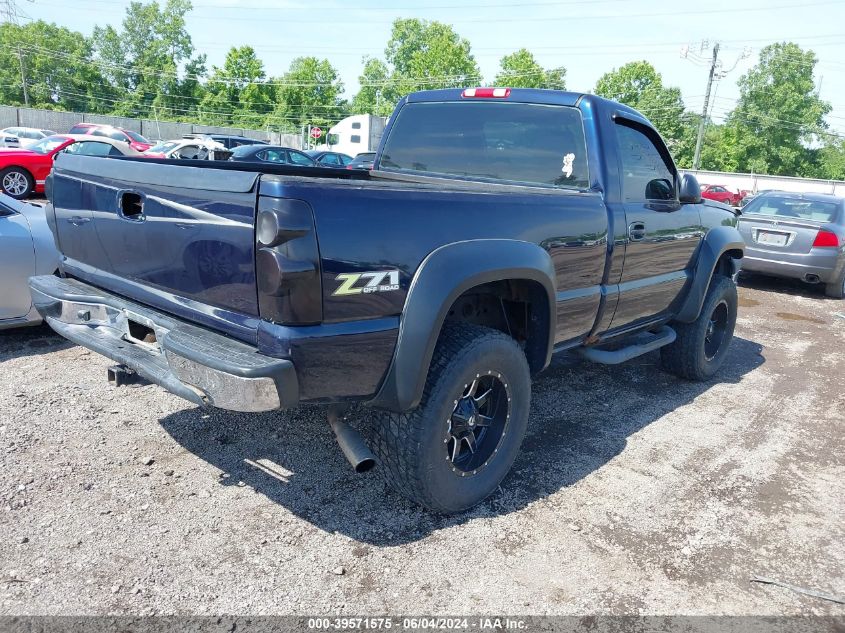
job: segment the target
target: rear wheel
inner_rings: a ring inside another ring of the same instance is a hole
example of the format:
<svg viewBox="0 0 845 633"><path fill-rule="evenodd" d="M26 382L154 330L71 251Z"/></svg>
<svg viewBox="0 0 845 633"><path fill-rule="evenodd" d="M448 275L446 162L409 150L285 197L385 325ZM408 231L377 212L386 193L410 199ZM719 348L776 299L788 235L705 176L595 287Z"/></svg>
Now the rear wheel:
<svg viewBox="0 0 845 633"><path fill-rule="evenodd" d="M845 269L838 280L825 284L825 294L829 297L837 299L841 299L845 298Z"/></svg>
<svg viewBox="0 0 845 633"><path fill-rule="evenodd" d="M471 324L458 323L445 326L436 347L420 406L406 415L380 411L375 419L373 448L381 463L380 473L389 485L408 498L435 511L445 513L459 512L478 504L495 490L510 470L518 452L527 425L530 402L530 371L524 353L512 338L496 330Z"/></svg>
<svg viewBox="0 0 845 633"><path fill-rule="evenodd" d="M671 344L661 348L661 358L664 369L678 376L692 380L707 380L721 367L732 339L736 321L738 300L736 286L731 278L720 275L714 275L698 318L693 323L672 323L677 335L676 340Z"/></svg>
<svg viewBox="0 0 845 633"><path fill-rule="evenodd" d="M31 175L27 170L17 167L10 167L0 172L0 188L8 195L16 199L23 199L29 196L32 192L34 188L34 181Z"/></svg>

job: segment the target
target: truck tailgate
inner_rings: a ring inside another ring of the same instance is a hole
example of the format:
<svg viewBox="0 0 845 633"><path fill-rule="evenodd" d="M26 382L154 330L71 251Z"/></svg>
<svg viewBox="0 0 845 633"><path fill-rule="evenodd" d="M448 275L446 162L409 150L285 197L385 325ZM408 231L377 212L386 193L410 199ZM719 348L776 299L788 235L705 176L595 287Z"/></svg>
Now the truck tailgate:
<svg viewBox="0 0 845 633"><path fill-rule="evenodd" d="M254 233L257 173L228 170L210 170L199 167L143 161L127 161L81 156L61 155L54 168L50 196L55 214L54 229L61 252L66 258L64 268L70 274L120 294L178 314L206 315L196 320L209 322L219 313L225 313L223 321L236 329L232 334L249 340L258 311L255 270Z"/></svg>

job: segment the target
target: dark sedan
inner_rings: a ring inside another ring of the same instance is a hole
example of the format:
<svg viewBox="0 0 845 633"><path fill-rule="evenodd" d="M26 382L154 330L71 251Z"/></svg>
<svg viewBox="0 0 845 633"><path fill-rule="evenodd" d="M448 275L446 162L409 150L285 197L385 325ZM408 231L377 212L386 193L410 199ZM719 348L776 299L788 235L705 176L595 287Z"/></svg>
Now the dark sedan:
<svg viewBox="0 0 845 633"><path fill-rule="evenodd" d="M312 150L305 153L315 160L318 165L324 167L345 168L348 164L352 162L353 158L343 153L321 150Z"/></svg>
<svg viewBox="0 0 845 633"><path fill-rule="evenodd" d="M373 169L376 153L374 152L364 152L359 154L345 167L348 169L356 169L369 170Z"/></svg>
<svg viewBox="0 0 845 633"><path fill-rule="evenodd" d="M229 160L233 161L252 162L262 162L266 163L312 167L318 166L316 161L301 151L288 147L254 144L252 145L242 145L234 149Z"/></svg>

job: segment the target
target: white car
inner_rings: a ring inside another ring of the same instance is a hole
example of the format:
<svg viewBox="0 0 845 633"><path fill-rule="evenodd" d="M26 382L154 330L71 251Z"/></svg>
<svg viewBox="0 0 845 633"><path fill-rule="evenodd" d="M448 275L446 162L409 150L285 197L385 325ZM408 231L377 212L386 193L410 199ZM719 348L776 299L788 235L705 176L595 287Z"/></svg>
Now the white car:
<svg viewBox="0 0 845 633"><path fill-rule="evenodd" d="M10 127L0 130L0 147L22 148L26 148L49 136L54 136L56 132L49 130L25 127Z"/></svg>
<svg viewBox="0 0 845 633"><path fill-rule="evenodd" d="M152 158L225 160L231 155L231 151L226 148L223 144L207 138L191 138L166 141L160 142L143 153L144 156Z"/></svg>
<svg viewBox="0 0 845 633"><path fill-rule="evenodd" d="M47 222L44 207L19 201L0 192L0 271L0 330L27 325L36 325L43 320L32 304L28 283L29 276L48 275L58 270L59 256L52 233Z"/></svg>

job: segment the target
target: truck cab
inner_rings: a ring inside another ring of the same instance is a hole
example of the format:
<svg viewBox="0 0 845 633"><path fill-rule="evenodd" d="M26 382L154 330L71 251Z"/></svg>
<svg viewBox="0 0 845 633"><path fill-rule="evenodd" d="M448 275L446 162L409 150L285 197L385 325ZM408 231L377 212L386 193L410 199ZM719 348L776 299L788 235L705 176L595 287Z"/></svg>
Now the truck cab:
<svg viewBox="0 0 845 633"><path fill-rule="evenodd" d="M545 369L553 353L571 350L593 361L614 364L659 348L666 370L695 381L712 377L724 361L738 310L734 281L744 247L732 210L703 200L695 177L679 174L661 137L647 119L629 107L591 95L530 89L473 88L417 92L401 99L387 125L371 172L182 160L119 159L61 156L51 175L47 213L62 255L62 278L32 278L33 302L55 330L196 404L245 411L291 408L302 402L324 404L341 446L358 470L377 461L389 484L419 503L440 512L457 512L480 502L498 486L514 461L528 421L532 375ZM369 421L366 443L343 420L350 406L367 406Z"/></svg>

